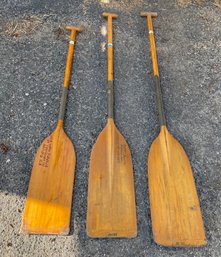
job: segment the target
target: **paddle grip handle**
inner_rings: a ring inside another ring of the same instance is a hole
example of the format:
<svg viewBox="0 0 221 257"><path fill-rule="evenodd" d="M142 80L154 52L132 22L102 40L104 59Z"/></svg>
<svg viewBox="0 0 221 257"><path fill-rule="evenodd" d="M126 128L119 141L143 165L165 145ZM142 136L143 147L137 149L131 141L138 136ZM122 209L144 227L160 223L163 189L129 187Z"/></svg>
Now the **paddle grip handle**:
<svg viewBox="0 0 221 257"><path fill-rule="evenodd" d="M65 28L70 31L70 36L66 64L64 79L64 86L62 90L62 94L61 98L59 116L59 123L57 123L63 125L63 122L65 111L67 101L68 89L70 81L72 65L72 63L74 52L76 37L77 32L81 32L83 30L79 27L73 26L66 26Z"/></svg>
<svg viewBox="0 0 221 257"><path fill-rule="evenodd" d="M108 22L108 38L107 42L108 54L108 81L112 81L113 79L113 37L112 20L113 18L117 18L119 16L116 14L112 13L108 13L104 12L102 15L107 18Z"/></svg>
<svg viewBox="0 0 221 257"><path fill-rule="evenodd" d="M147 18L147 24L149 35L150 45L152 61L153 70L154 76L159 76L159 72L158 65L157 57L156 46L154 36L154 32L153 28L152 17L157 17L157 13L141 13L142 16L146 16Z"/></svg>
<svg viewBox="0 0 221 257"><path fill-rule="evenodd" d="M112 20L113 18L117 18L119 16L116 14L112 13L108 13L104 12L102 15L104 16L102 17L107 17L108 23L108 37L107 41L108 57L108 87L107 91L108 109L108 118L113 118L114 116L114 112L113 110L114 106L114 102L113 83L113 75L114 71L113 64L113 37Z"/></svg>
<svg viewBox="0 0 221 257"><path fill-rule="evenodd" d="M70 80L71 75L72 63L74 52L76 36L77 32L81 32L82 30L81 28L74 26L66 26L65 28L70 31L70 37L68 51L66 63L65 73L64 78L64 87L68 88L67 87L69 86Z"/></svg>
<svg viewBox="0 0 221 257"><path fill-rule="evenodd" d="M157 17L157 13L153 12L141 12L140 16L147 17L147 25L149 34L150 46L152 62L154 77L154 82L156 89L157 107L158 105L159 118L160 126L166 126L166 120L163 106L163 102L161 90L158 65L157 57L156 46L154 36L153 25L152 21L152 17Z"/></svg>

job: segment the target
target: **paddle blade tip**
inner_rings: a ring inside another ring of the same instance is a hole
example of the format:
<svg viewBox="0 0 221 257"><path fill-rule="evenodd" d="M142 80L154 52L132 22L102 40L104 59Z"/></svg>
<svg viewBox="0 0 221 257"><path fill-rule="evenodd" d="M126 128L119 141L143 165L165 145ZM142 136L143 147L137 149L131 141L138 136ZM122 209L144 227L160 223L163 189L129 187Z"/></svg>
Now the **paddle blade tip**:
<svg viewBox="0 0 221 257"><path fill-rule="evenodd" d="M70 207L65 206L64 204L56 203L48 203L48 201L42 201L34 199L30 197L27 197L23 218L21 229L21 232L25 234L47 234L66 235L69 233L70 219Z"/></svg>
<svg viewBox="0 0 221 257"><path fill-rule="evenodd" d="M61 235L65 236L69 235L69 229L61 232L47 231L46 233L43 229L42 231L40 230L34 231L36 230L24 230L22 229L20 233L20 234L29 235L59 235L63 236Z"/></svg>
<svg viewBox="0 0 221 257"><path fill-rule="evenodd" d="M191 238L187 239L176 238L170 239L167 237L161 238L163 237L155 237L154 235L154 241L159 245L165 246L168 247L201 247L207 245L207 241L205 237L203 237L200 239L195 239Z"/></svg>
<svg viewBox="0 0 221 257"><path fill-rule="evenodd" d="M66 227L53 230L55 229L52 229L46 230L45 228L33 227L30 228L30 227L22 225L21 229L20 230L20 234L29 235L47 235L69 235L70 228L68 227Z"/></svg>
<svg viewBox="0 0 221 257"><path fill-rule="evenodd" d="M44 221L45 220L40 218L37 220L41 221L36 223L36 219L32 217L26 217L28 216L24 217L23 218L22 224L20 230L20 234L27 234L25 235L33 234L52 235L68 235L70 230L69 223L70 223L69 218L69 217L61 224L53 223L48 226L47 225Z"/></svg>
<svg viewBox="0 0 221 257"><path fill-rule="evenodd" d="M109 231L111 230L93 230L89 228L87 228L87 236L91 238L135 238L137 235L137 228L136 228L129 230Z"/></svg>

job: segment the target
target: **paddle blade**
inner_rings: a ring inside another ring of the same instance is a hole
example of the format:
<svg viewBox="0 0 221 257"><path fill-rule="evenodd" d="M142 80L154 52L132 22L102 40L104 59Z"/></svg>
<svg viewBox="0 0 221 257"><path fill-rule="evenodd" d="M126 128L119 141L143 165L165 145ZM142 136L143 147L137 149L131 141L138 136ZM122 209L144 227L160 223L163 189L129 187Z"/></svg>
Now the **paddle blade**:
<svg viewBox="0 0 221 257"><path fill-rule="evenodd" d="M65 133L62 127L57 127L53 133L43 141L37 152L34 162L27 197L23 218L22 232L29 234L68 234L69 232L72 197L75 165L76 159L73 145Z"/></svg>
<svg viewBox="0 0 221 257"><path fill-rule="evenodd" d="M154 240L159 244L167 246L201 246L206 244L206 240L199 202L193 176L190 164L187 156L184 150L178 141L170 134L165 126L162 126L160 134L153 143L150 150L148 162L148 175L150 199L151 212Z"/></svg>
<svg viewBox="0 0 221 257"><path fill-rule="evenodd" d="M137 233L135 198L134 187L133 170L131 156L129 148L125 140L116 127L112 119L108 119L108 123L99 136L92 150L90 162L89 180L88 189L88 201L87 224L87 234L91 237L135 237Z"/></svg>

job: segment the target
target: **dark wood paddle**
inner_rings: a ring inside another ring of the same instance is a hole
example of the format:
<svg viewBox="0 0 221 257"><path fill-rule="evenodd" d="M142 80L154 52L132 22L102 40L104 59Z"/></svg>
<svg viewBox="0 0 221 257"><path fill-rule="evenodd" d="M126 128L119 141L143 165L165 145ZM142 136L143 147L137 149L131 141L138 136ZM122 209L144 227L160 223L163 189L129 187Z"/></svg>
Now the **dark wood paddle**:
<svg viewBox="0 0 221 257"><path fill-rule="evenodd" d="M161 128L159 136L155 139L151 146L148 161L148 176L150 200L152 223L154 238L156 243L167 246L201 246L206 244L206 240L201 212L198 198L193 176L189 160L181 144L171 135L167 129L162 99L158 67L156 49L152 21L152 17L156 17L157 13L150 13L142 12L141 15L147 17L151 52L154 76L154 82L156 89L160 124Z"/></svg>
<svg viewBox="0 0 221 257"><path fill-rule="evenodd" d="M80 28L72 26L68 26L65 28L71 31L68 52L61 103L60 107L59 118L55 131L45 139L39 148L35 157L24 211L22 227L21 228L22 232L29 234L69 234L69 229L70 219L73 187L75 168L76 157L73 144L64 132L63 123L67 98L69 83L71 75L72 60L74 52L76 34L82 30Z"/></svg>
<svg viewBox="0 0 221 257"><path fill-rule="evenodd" d="M113 107L113 53L112 30L112 19L117 17L117 15L112 13L103 13L103 16L108 18L108 88L107 92L108 102L108 118L107 125L100 134L92 150L90 161L90 165L88 191L87 233L89 237L135 237L137 233L135 197L132 161L129 148L124 138L116 127L114 122Z"/></svg>

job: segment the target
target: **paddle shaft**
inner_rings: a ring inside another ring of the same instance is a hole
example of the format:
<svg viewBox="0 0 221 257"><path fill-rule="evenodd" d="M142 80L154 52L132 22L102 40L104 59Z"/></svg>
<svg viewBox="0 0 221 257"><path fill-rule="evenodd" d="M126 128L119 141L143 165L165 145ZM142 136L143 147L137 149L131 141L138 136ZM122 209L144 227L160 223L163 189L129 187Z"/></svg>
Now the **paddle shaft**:
<svg viewBox="0 0 221 257"><path fill-rule="evenodd" d="M108 52L108 83L107 94L107 98L108 104L107 102L108 114L108 118L114 118L114 109L113 111L114 105L114 99L113 86L114 88L113 81L113 72L114 74L113 67L113 37L112 20L113 18L117 18L117 16L116 14L108 13L103 13L103 17L107 17L108 23L108 40L107 44Z"/></svg>
<svg viewBox="0 0 221 257"><path fill-rule="evenodd" d="M156 46L154 36L153 26L152 21L152 17L156 17L158 15L155 13L141 13L141 16L146 16L147 18L147 25L149 33L150 46L152 61L153 70L154 78L153 76L155 86L156 88L157 103L159 115L159 118L160 126L166 126L166 120L163 105L162 95L161 90L159 74L158 63L157 59Z"/></svg>
<svg viewBox="0 0 221 257"><path fill-rule="evenodd" d="M72 26L66 26L66 29L71 31L70 36L68 51L67 57L66 64L64 79L64 85L62 90L62 94L60 104L60 108L58 120L58 124L63 125L63 123L65 112L67 101L68 89L70 82L71 75L72 63L74 52L75 47L76 37L77 32L80 32L81 30L80 28Z"/></svg>

